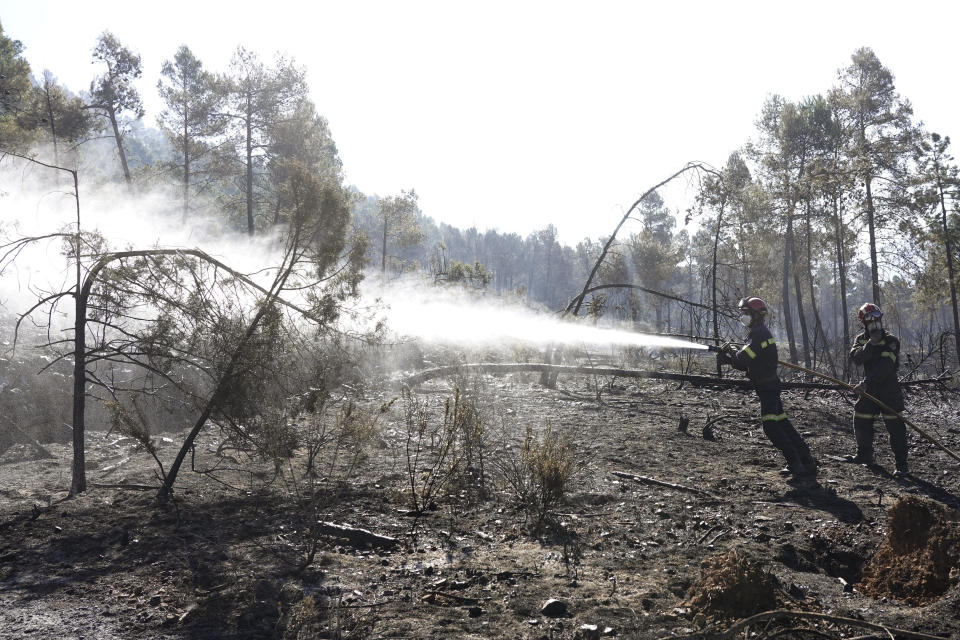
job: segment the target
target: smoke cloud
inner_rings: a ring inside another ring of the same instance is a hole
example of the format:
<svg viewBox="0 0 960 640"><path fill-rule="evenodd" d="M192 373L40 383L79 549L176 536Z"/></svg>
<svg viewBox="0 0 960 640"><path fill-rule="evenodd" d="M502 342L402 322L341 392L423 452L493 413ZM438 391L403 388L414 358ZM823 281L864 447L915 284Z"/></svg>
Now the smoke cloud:
<svg viewBox="0 0 960 640"><path fill-rule="evenodd" d="M531 346L568 345L668 348L706 348L683 340L640 333L627 328L610 325L593 326L582 319L561 319L558 314L534 311L517 301L450 286L437 286L420 278L408 277L383 283L378 273L365 280L359 307L375 307L377 316L397 339L413 339L425 343L467 348L503 346L520 343ZM267 235L251 236L228 229L222 218L191 216L184 222L178 190L158 188L145 193L114 184L92 187L80 183L80 217L82 229L103 234L110 249L199 248L241 272L257 273L277 264L279 256L278 238ZM40 237L59 231L74 233L77 219L76 203L68 173L59 176L59 183L49 175L51 170L23 163L0 163L0 204L3 241L25 236ZM65 252L64 238L50 238L33 243L8 264L0 283L0 308L7 314L20 314L50 292L69 290L76 278ZM62 328L73 325L68 303L51 319ZM342 322L357 323L354 316L346 315ZM352 326L353 330L373 327Z"/></svg>

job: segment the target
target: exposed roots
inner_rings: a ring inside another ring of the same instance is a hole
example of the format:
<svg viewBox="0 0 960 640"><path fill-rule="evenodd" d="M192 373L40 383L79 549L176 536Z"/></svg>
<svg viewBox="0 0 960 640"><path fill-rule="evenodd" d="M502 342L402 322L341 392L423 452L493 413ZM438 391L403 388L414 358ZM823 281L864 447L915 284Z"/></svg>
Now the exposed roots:
<svg viewBox="0 0 960 640"><path fill-rule="evenodd" d="M888 596L914 606L926 604L937 599L960 580L960 513L935 502L913 496L905 496L889 509L887 536L865 568L860 586L863 592L874 597Z"/></svg>

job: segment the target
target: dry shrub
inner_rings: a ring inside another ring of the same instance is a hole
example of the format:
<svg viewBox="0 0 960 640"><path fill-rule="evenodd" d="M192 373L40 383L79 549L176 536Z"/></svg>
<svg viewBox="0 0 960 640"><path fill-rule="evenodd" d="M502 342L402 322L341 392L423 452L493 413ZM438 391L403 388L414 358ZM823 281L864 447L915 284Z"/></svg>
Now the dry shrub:
<svg viewBox="0 0 960 640"><path fill-rule="evenodd" d="M862 591L874 597L888 596L914 606L928 603L942 596L952 585L957 583L960 572L960 513L933 501L913 496L906 496L893 505L888 512L887 536L865 568L860 585Z"/></svg>
<svg viewBox="0 0 960 640"><path fill-rule="evenodd" d="M532 518L534 530L539 533L550 519L551 513L564 499L575 470L575 460L573 444L569 435L555 432L549 427L539 439L528 425L524 440L517 455L504 457L497 464L500 475L512 494L514 501L524 509L527 518Z"/></svg>
<svg viewBox="0 0 960 640"><path fill-rule="evenodd" d="M368 459L368 451L377 441L380 431L379 423L397 398L380 405L379 409L363 408L350 399L335 401L326 398L317 404L315 410L300 416L301 439L306 449L305 471L310 478L324 476L330 479L340 479L350 477L362 462Z"/></svg>
<svg viewBox="0 0 960 640"><path fill-rule="evenodd" d="M530 469L536 486L539 492L539 502L544 510L550 510L560 503L564 497L574 470L574 462L572 442L568 435L554 432L549 428L539 442L528 433L522 452L522 457Z"/></svg>
<svg viewBox="0 0 960 640"><path fill-rule="evenodd" d="M714 556L705 560L703 564L701 577L690 586L687 604L693 609L711 616L729 619L746 617L764 611L776 609L779 584L775 576L768 572L758 563L753 561L740 551L732 550L725 554Z"/></svg>
<svg viewBox="0 0 960 640"><path fill-rule="evenodd" d="M408 389L403 393L406 431L405 454L412 510L418 514L436 508L435 497L452 481L460 475L463 465L462 450L457 419L463 411L459 389L455 389L454 397L445 399L443 420L432 420L429 402L416 398Z"/></svg>
<svg viewBox="0 0 960 640"><path fill-rule="evenodd" d="M374 625L373 617L367 611L352 609L343 605L339 598L319 597L307 596L292 606L285 617L285 628L282 636L283 640L313 640L317 638L328 638L336 640L358 640L371 637Z"/></svg>

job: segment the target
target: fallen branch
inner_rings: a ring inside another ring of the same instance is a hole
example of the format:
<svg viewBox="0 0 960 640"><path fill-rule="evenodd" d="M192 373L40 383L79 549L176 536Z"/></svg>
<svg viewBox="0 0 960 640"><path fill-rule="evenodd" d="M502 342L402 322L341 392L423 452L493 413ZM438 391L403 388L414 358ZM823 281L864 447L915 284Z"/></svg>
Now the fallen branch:
<svg viewBox="0 0 960 640"><path fill-rule="evenodd" d="M432 591L427 591L421 600L428 603L443 606L444 603L437 601L445 599L460 603L462 605L476 605L479 601L478 599L449 593L430 590Z"/></svg>
<svg viewBox="0 0 960 640"><path fill-rule="evenodd" d="M125 489L132 490L147 491L156 490L158 486L152 485L128 484L111 484L95 483L95 482L90 485L97 488Z"/></svg>
<svg viewBox="0 0 960 640"><path fill-rule="evenodd" d="M477 372L503 374L521 372L539 372L564 373L672 380L681 380L697 384L718 384L726 386L741 386L745 388L753 388L747 380L726 380L717 378L652 371L634 370L610 367L601 367L554 365L542 363L473 363L440 367L422 371L404 378L400 383L411 387L435 378L462 373L472 373Z"/></svg>
<svg viewBox="0 0 960 640"><path fill-rule="evenodd" d="M684 299L671 293L659 291L637 285L624 283L622 284L606 284L594 286L587 289L570 301L565 311L570 312L576 306L581 304L584 296L599 290L610 289L630 289L639 290L649 294L707 310L713 312L713 307ZM728 312L718 310L718 312L727 317L735 319L735 314ZM693 337L691 336L678 336L676 337ZM714 338L706 338L710 340L714 340ZM658 335L668 335L666 334L655 334Z"/></svg>
<svg viewBox="0 0 960 640"><path fill-rule="evenodd" d="M709 376L629 369L613 367L601 367L557 365L542 363L469 363L457 365L451 365L429 369L407 376L398 382L403 385L412 387L435 378L464 373L481 373L504 374L522 372L540 372L577 374L684 381L699 386L710 386L731 387L752 390L755 386L747 379L731 379ZM788 381L781 384L782 389L848 390L848 385ZM928 383L943 382L944 378L933 378L901 383L903 387Z"/></svg>
<svg viewBox="0 0 960 640"><path fill-rule="evenodd" d="M700 489L685 486L658 480L654 478L618 471L612 471L611 473L616 476L621 478L633 480L645 484L683 491L714 497L709 493Z"/></svg>
<svg viewBox="0 0 960 640"><path fill-rule="evenodd" d="M684 381L699 386L715 386L753 389L753 383L745 379L723 379L710 376L671 373L667 372L626 369L614 367L601 367L557 365L542 363L471 363L439 367L422 371L400 380L401 384L412 387L435 378L464 373L485 373L504 374L520 372L561 373ZM798 383L784 382L781 387L786 388L836 390L837 386L817 383Z"/></svg>
<svg viewBox="0 0 960 640"><path fill-rule="evenodd" d="M892 637L896 636L918 640L943 640L943 636L911 631L851 618L813 612L785 610L775 610L757 614L738 622L717 637L726 639L732 638L747 627L759 622L780 618L797 618L818 620L884 632Z"/></svg>
<svg viewBox="0 0 960 640"><path fill-rule="evenodd" d="M722 528L722 525L714 525L695 542L696 546L702 544L710 534L717 530Z"/></svg>
<svg viewBox="0 0 960 640"><path fill-rule="evenodd" d="M101 469L101 477L108 475L114 472L131 459L130 457L125 457L113 465L108 466Z"/></svg>
<svg viewBox="0 0 960 640"><path fill-rule="evenodd" d="M630 217L633 212L647 197L658 189L689 170L704 171L716 174L714 170L703 163L695 162L690 162L670 176L652 187L642 194L629 208L608 238L601 251L586 281L580 294L575 298L575 302L564 311L564 315L571 314L577 317L587 292L592 285L594 279L614 243L621 228Z"/></svg>
<svg viewBox="0 0 960 640"><path fill-rule="evenodd" d="M340 525L330 522L321 521L317 523L315 531L318 535L324 535L348 539L352 542L359 544L367 544L371 546L392 548L399 544L398 539L374 533L366 529L356 528L345 525Z"/></svg>

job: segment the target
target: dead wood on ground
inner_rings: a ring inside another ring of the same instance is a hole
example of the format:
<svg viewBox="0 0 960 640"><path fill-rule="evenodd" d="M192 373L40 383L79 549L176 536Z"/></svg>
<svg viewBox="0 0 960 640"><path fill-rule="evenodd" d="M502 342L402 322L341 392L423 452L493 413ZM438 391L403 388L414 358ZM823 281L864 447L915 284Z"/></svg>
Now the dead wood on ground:
<svg viewBox="0 0 960 640"><path fill-rule="evenodd" d="M545 364L546 363L469 363L441 367L425 370L408 376L398 381L403 385L412 387L435 378L466 373L481 373L504 374L522 372L539 372L576 374L683 381L698 386L714 386L753 389L753 383L746 379L723 379L710 376L683 374L658 371L637 370L614 367L599 367ZM782 388L791 389L844 390L844 388L834 384L783 381ZM943 382L943 378L932 378L901 383L902 386L907 386Z"/></svg>
<svg viewBox="0 0 960 640"><path fill-rule="evenodd" d="M339 525L335 523L322 521L317 523L315 530L317 534L347 539L357 544L391 548L398 544L398 540L395 538L378 534L365 529L352 527L345 525Z"/></svg>
<svg viewBox="0 0 960 640"><path fill-rule="evenodd" d="M667 488L682 491L694 493L710 497L715 497L711 494L703 490L695 488L659 480L646 476L639 475L618 471L612 471L611 473L616 476L621 478L633 480L645 484Z"/></svg>

